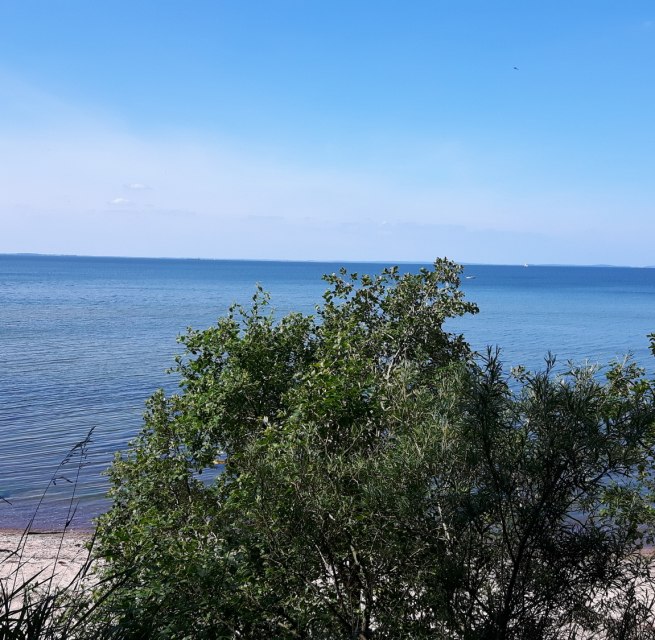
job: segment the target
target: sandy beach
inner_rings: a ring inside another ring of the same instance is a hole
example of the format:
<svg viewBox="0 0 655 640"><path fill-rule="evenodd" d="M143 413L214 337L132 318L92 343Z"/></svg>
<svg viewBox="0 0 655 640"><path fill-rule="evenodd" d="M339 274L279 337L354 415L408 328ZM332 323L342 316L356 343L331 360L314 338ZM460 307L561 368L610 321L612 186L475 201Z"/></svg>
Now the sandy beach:
<svg viewBox="0 0 655 640"><path fill-rule="evenodd" d="M67 531L63 537L61 533L47 532L34 532L24 537L23 531L0 529L0 580L7 581L8 587L16 575L17 585L37 575L39 581L48 579L53 576L55 585L70 583L75 577L87 558L88 552L86 546L92 536L91 531Z"/></svg>

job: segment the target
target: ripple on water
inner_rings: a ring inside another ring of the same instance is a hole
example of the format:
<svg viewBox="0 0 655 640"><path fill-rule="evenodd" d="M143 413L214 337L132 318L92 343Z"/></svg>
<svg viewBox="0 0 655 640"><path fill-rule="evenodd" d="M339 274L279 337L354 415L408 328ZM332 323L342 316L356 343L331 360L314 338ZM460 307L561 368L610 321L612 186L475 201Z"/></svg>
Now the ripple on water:
<svg viewBox="0 0 655 640"><path fill-rule="evenodd" d="M54 471L69 449L94 426L95 430L75 494L81 500L75 524L82 527L105 508L106 481L101 474L117 449L122 449L140 428L145 399L159 386L175 392L176 379L165 374L179 348L175 338L189 326L208 327L235 301L248 304L258 281L273 294L273 303L281 313L293 310L311 313L325 287L319 276L338 270L339 264L47 257L43 256L0 256L0 437L4 445L0 471L0 495L13 503L0 505L3 526L22 526L33 512ZM539 368L548 349L559 355L562 362L569 358L605 362L629 351L650 368L646 334L655 330L655 270L643 269L539 268L477 266L466 268L477 276L462 283L468 297L479 304L480 315L449 322L448 329L463 331L475 349L501 344L506 362ZM39 523L47 526L65 521L72 484L61 478L43 505ZM377 272L382 266L356 264L348 267L359 272ZM78 472L69 464L64 476Z"/></svg>

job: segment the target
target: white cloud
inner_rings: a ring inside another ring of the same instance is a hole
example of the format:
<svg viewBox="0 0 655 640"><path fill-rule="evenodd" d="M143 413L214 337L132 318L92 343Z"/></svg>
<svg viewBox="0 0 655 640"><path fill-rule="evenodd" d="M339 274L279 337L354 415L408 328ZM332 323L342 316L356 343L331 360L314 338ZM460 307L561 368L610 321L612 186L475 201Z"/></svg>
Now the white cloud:
<svg viewBox="0 0 655 640"><path fill-rule="evenodd" d="M385 151L387 172L372 163L329 164L324 157L299 154L294 158L243 143L190 135L133 135L117 122L94 116L79 118L79 111L59 105L56 121L46 118L37 126L18 128L0 118L0 252L28 251L81 254L311 259L428 259L447 254L459 260L501 262L652 262L650 239L655 231L651 200L613 185L593 190L552 183L521 164L522 158L474 141L454 145L431 141ZM411 181L413 172L446 177ZM117 187L127 190L117 197Z"/></svg>
<svg viewBox="0 0 655 640"><path fill-rule="evenodd" d="M180 256L234 258L429 260L444 254L463 261L516 262L642 262L652 255L649 239L655 231L655 224L632 235L630 256L618 254L615 238L624 236L630 221L623 212L630 211L634 220L644 219L644 203L606 193L590 194L552 190L540 193L479 186L474 172L464 185L418 187L371 172L338 171L262 158L256 151L236 150L220 143L208 144L186 139L148 139L114 131L69 130L42 135L6 133L0 137L0 252L26 251L107 255ZM150 189L129 189L130 197L115 195L116 185L129 185L125 174L143 176L141 184L154 186ZM105 210L97 206L99 202L109 203Z"/></svg>

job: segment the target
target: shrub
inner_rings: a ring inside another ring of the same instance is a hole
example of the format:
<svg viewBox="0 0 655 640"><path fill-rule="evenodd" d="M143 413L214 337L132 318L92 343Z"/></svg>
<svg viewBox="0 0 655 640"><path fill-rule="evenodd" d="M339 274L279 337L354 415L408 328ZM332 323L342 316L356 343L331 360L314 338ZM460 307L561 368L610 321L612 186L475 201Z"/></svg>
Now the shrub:
<svg viewBox="0 0 655 640"><path fill-rule="evenodd" d="M129 451L116 457L110 472L112 507L98 522L99 551L106 564L102 612L126 638L495 638L550 637L622 629L622 637L636 637L653 618L642 583L649 580L647 558L638 552L652 539L653 386L631 362L611 368L604 383L589 369L573 369L558 377L550 362L544 372L504 374L497 353L475 358L463 338L444 331L444 320L478 310L459 290L459 266L439 259L432 269L403 275L394 267L372 277L344 272L326 277L329 287L315 315L290 314L276 322L266 294L258 289L250 309L235 307L211 329L189 332L182 340L187 352L177 360L182 392L169 398L159 391L149 401L144 427Z"/></svg>

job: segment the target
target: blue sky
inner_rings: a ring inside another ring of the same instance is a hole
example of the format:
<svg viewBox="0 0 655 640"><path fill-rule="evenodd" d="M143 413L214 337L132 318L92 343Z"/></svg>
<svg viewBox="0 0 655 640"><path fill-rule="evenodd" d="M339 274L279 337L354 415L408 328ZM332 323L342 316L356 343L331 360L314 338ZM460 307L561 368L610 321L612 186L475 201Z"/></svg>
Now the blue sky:
<svg viewBox="0 0 655 640"><path fill-rule="evenodd" d="M534 2L451 0L421 2L296 0L239 1L1 0L0 13L0 251L179 257L412 261L446 255L461 262L655 265L655 6L652 2L592 0Z"/></svg>

